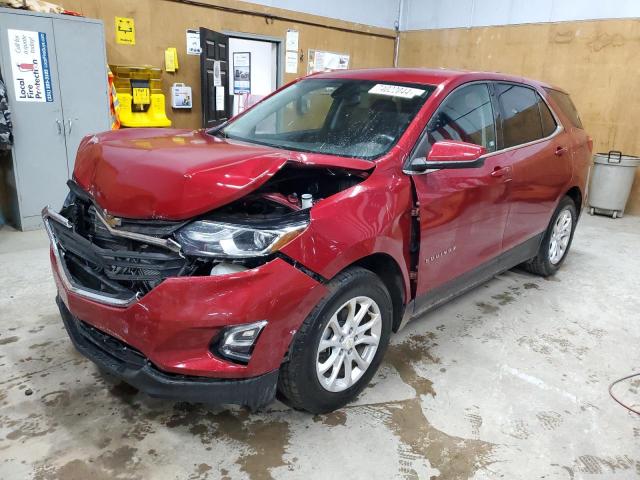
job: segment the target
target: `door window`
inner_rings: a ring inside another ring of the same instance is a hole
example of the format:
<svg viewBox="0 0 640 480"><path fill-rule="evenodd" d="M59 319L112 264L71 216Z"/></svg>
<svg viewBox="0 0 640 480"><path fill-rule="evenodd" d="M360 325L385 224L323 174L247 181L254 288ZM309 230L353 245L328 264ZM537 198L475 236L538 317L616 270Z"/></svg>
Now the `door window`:
<svg viewBox="0 0 640 480"><path fill-rule="evenodd" d="M426 157L431 147L436 141L449 140L461 141L483 146L490 152L496 149L495 125L493 111L487 84L473 84L458 89L448 96L430 120L427 126L427 133L416 151L415 157Z"/></svg>
<svg viewBox="0 0 640 480"><path fill-rule="evenodd" d="M497 98L501 109L503 119L502 124L504 147L506 148L531 142L545 137L543 130L541 115L538 105L538 100L536 92L532 89L527 87L510 84L502 84L498 83L496 87Z"/></svg>

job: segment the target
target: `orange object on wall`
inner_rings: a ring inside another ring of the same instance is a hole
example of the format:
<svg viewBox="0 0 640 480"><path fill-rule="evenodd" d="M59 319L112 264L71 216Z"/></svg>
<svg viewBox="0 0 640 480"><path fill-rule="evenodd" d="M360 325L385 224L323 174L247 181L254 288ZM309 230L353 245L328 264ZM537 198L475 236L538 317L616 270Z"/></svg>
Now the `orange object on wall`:
<svg viewBox="0 0 640 480"><path fill-rule="evenodd" d="M110 104L110 110L112 122L111 123L111 129L115 130L120 128L121 124L119 117L119 112L120 106L115 87L114 82L114 76L110 69L108 69L109 100Z"/></svg>

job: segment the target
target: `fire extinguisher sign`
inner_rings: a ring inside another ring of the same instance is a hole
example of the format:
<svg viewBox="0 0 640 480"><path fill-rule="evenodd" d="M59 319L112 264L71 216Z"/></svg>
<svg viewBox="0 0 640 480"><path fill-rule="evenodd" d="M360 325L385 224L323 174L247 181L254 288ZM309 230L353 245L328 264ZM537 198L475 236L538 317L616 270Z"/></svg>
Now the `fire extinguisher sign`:
<svg viewBox="0 0 640 480"><path fill-rule="evenodd" d="M47 38L46 33L40 32L8 29L9 44L12 67L14 90L16 101L35 102L54 102L53 95L52 82L48 52Z"/></svg>

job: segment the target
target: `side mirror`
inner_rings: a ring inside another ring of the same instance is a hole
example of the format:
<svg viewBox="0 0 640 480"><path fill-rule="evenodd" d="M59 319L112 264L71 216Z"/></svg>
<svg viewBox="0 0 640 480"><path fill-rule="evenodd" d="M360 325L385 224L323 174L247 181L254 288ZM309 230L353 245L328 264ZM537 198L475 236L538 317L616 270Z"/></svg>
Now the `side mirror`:
<svg viewBox="0 0 640 480"><path fill-rule="evenodd" d="M486 154L486 148L482 146L461 141L445 140L433 144L426 159L424 157L420 158L415 158L412 162L412 167L419 171L430 169L449 169L476 168L482 166L484 162L483 155Z"/></svg>

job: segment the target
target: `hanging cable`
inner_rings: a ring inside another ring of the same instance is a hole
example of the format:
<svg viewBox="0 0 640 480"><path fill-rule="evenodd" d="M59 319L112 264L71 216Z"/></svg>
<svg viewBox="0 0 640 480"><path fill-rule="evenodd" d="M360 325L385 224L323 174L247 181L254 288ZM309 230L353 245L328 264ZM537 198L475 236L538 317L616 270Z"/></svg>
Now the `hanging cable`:
<svg viewBox="0 0 640 480"><path fill-rule="evenodd" d="M612 398L615 401L623 407L631 412L636 413L634 414L640 415L640 410L637 410L627 405L620 400L614 395L612 390L615 385L619 383L629 379L640 375L640 373L635 373L619 379L611 383L609 387L609 393Z"/></svg>

